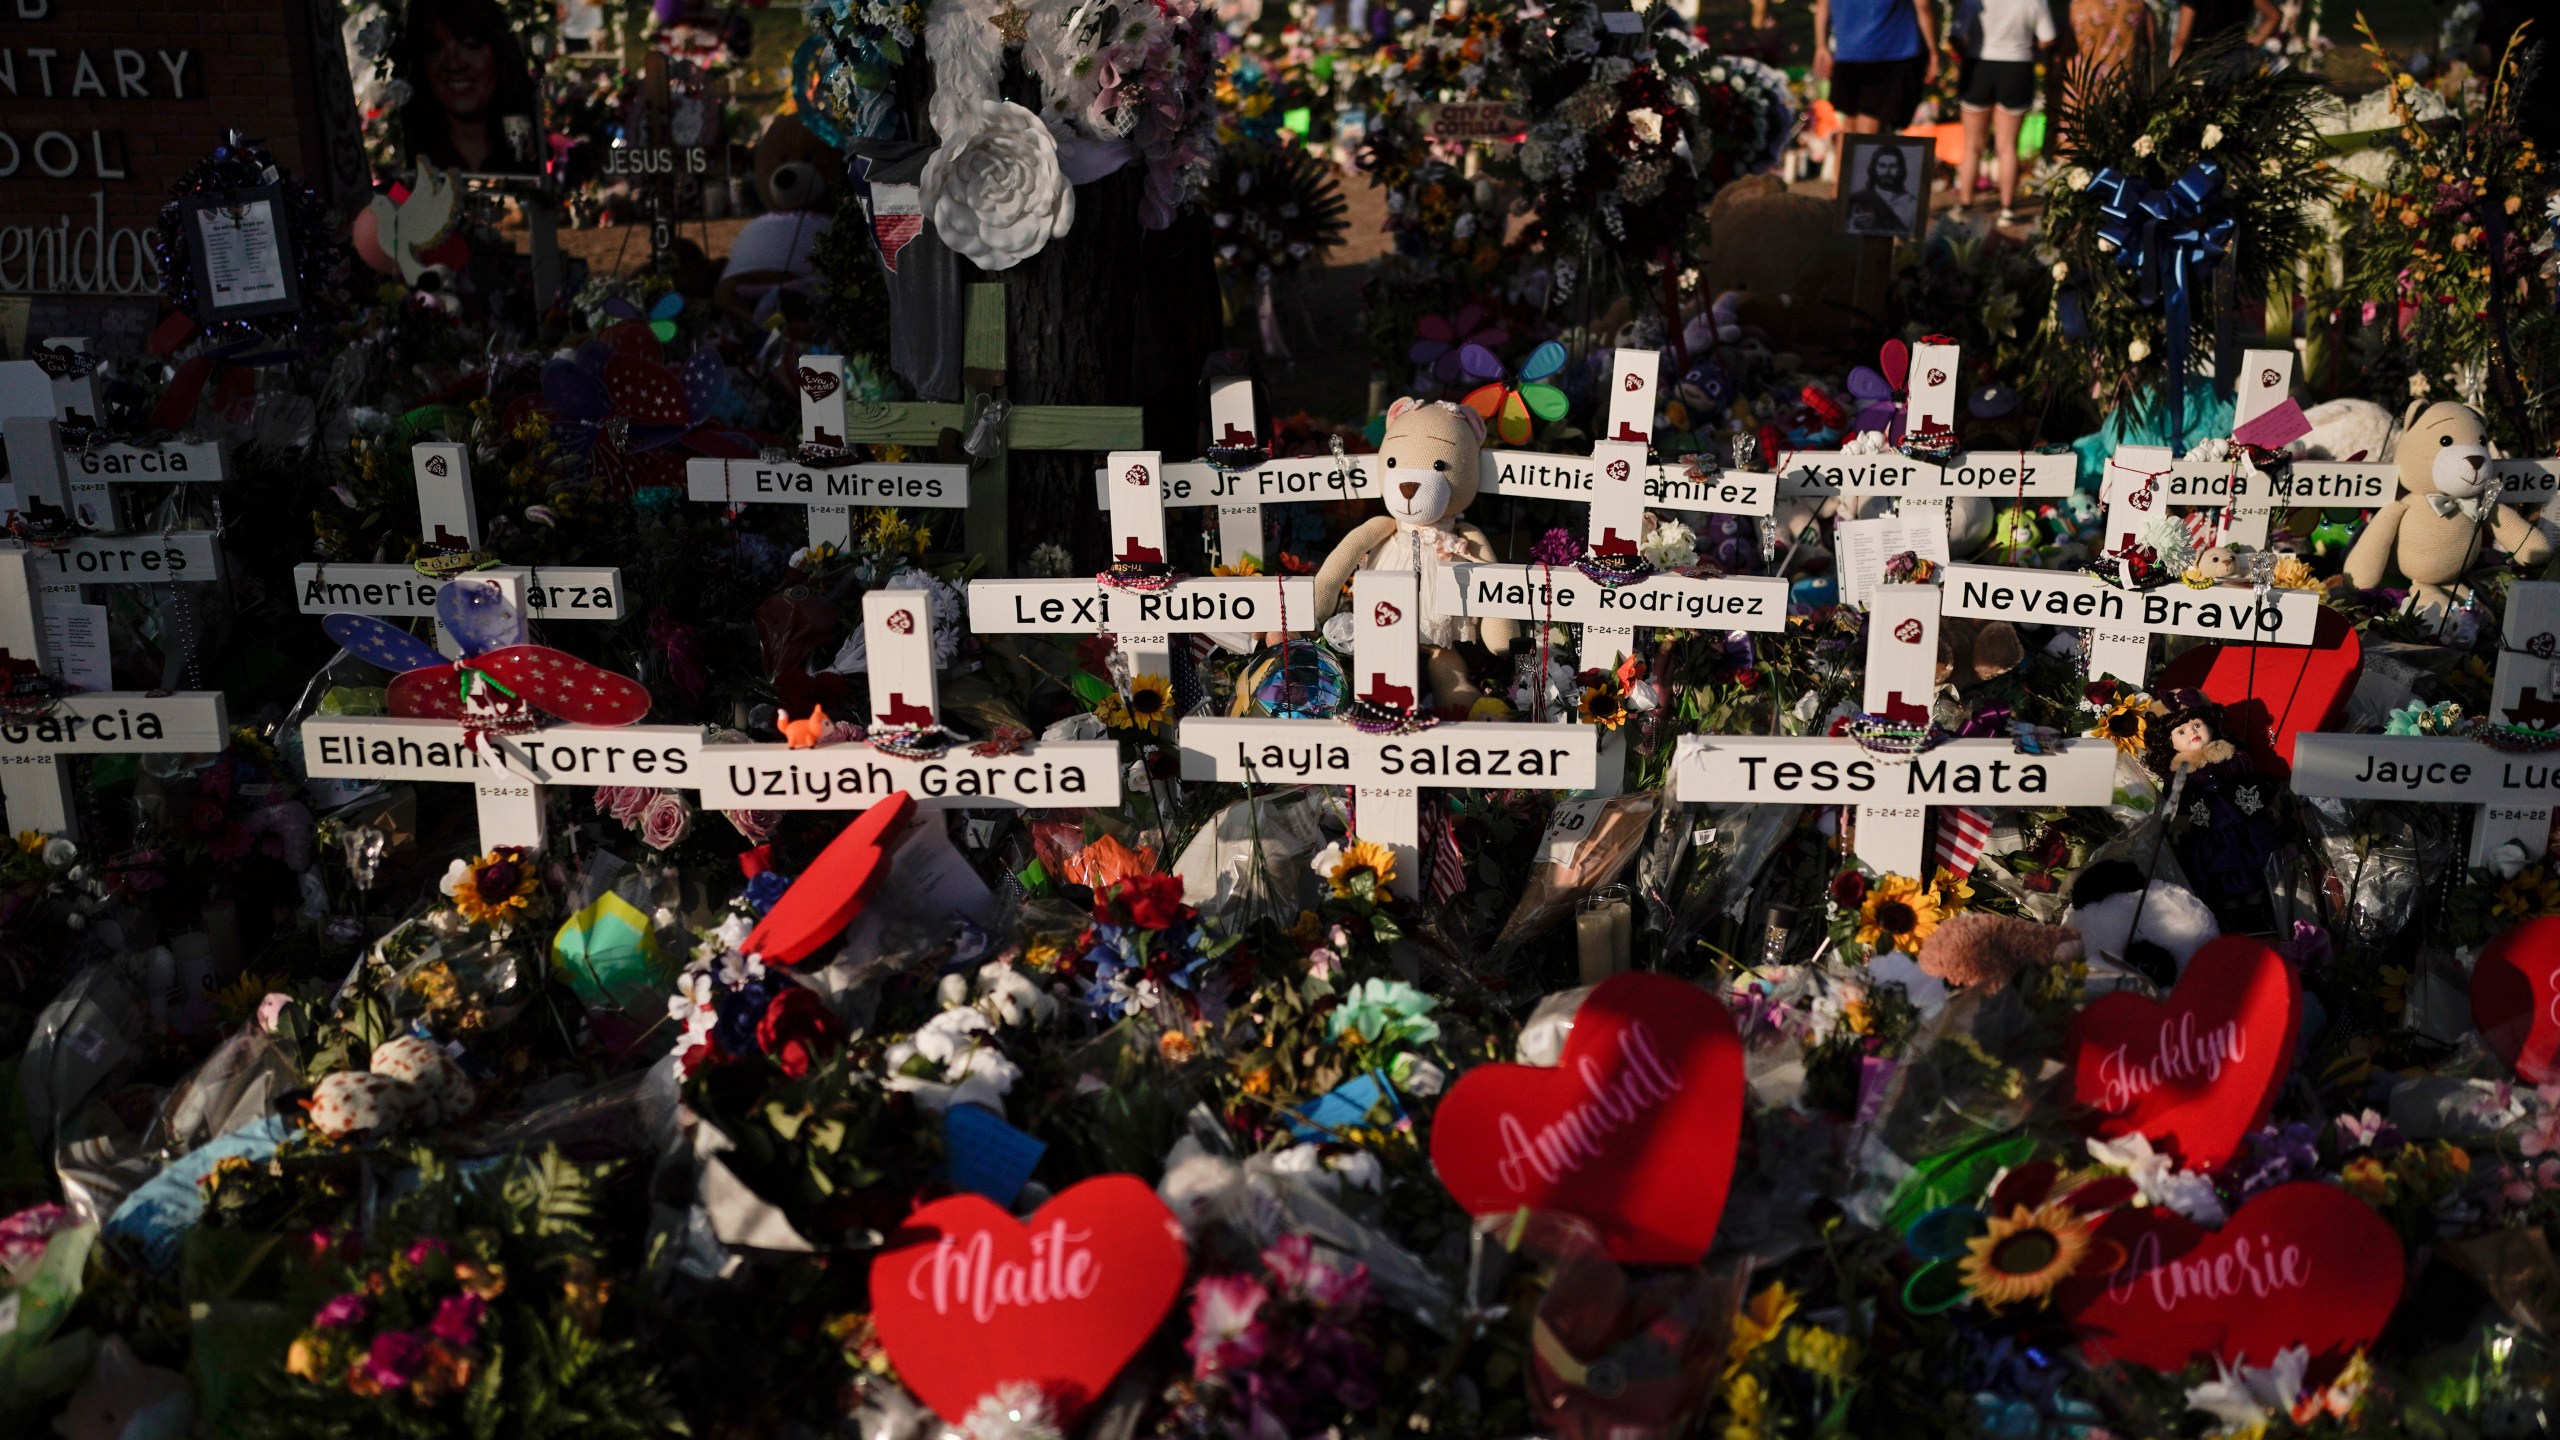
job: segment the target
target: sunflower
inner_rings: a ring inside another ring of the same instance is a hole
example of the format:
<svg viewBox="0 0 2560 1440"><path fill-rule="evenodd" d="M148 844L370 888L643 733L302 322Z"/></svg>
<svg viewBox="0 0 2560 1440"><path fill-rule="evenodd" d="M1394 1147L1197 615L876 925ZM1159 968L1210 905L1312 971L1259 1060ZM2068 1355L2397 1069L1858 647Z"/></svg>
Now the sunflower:
<svg viewBox="0 0 2560 1440"><path fill-rule="evenodd" d="M1990 1309L2045 1296L2078 1269L2091 1244L2090 1224L2063 1204L2049 1204L2033 1211L2019 1205L2007 1219L1992 1217L1986 1233L1967 1242L1967 1254L1958 1267L1970 1291Z"/></svg>
<svg viewBox="0 0 2560 1440"><path fill-rule="evenodd" d="M1931 884L1943 917L1968 908L1974 893L1967 876L1959 875L1944 866L1939 866Z"/></svg>
<svg viewBox="0 0 2560 1440"><path fill-rule="evenodd" d="M530 910L538 885L538 874L525 847L501 846L471 861L455 860L442 886L464 920L502 931Z"/></svg>
<svg viewBox="0 0 2560 1440"><path fill-rule="evenodd" d="M1132 679L1126 701L1114 695L1096 710L1108 724L1151 732L1160 731L1174 716L1172 689L1168 678L1158 675L1139 675Z"/></svg>
<svg viewBox="0 0 2560 1440"><path fill-rule="evenodd" d="M1358 893L1357 882L1365 875L1370 880L1369 893L1373 896L1383 895L1395 879L1395 859L1393 849L1352 836L1343 845L1327 848L1325 857L1330 859L1324 873L1336 898L1352 898Z"/></svg>
<svg viewBox="0 0 2560 1440"><path fill-rule="evenodd" d="M1911 877L1887 874L1876 881L1861 904L1856 940L1871 948L1889 947L1914 955L1942 920L1939 895Z"/></svg>
<svg viewBox="0 0 2560 1440"><path fill-rule="evenodd" d="M2560 913L2560 881L2550 870L2536 866L2522 872L2499 888L2492 899L2492 915L2518 921Z"/></svg>
<svg viewBox="0 0 2560 1440"><path fill-rule="evenodd" d="M2322 583L2308 562L2295 555L2285 555L2278 558L2272 570L2270 584L2276 588L2307 590L2320 590Z"/></svg>
<svg viewBox="0 0 2560 1440"><path fill-rule="evenodd" d="M2091 736L2110 739L2120 753L2141 757L2148 747L2148 723L2154 708L2149 698L2139 692L2127 690L2121 693L2110 703L2095 726L2086 733Z"/></svg>
<svg viewBox="0 0 2560 1440"><path fill-rule="evenodd" d="M1614 687L1603 684L1587 687L1583 690L1579 703L1580 718L1585 723L1613 730L1622 726L1628 718L1628 712L1621 696Z"/></svg>

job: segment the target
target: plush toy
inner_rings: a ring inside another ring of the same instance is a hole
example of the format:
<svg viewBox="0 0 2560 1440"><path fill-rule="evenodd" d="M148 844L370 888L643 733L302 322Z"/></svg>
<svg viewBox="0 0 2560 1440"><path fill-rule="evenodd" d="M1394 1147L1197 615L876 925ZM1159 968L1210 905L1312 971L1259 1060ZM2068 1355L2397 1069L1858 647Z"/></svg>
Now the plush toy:
<svg viewBox="0 0 2560 1440"><path fill-rule="evenodd" d="M1317 621L1322 622L1338 607L1346 584L1356 571L1365 568L1420 571L1422 611L1419 628L1435 705L1443 712L1465 713L1481 696L1455 646L1479 639L1497 651L1506 651L1519 632L1516 622L1503 618L1474 619L1439 612L1432 604L1432 573L1443 565L1493 561L1494 555L1482 530L1457 518L1478 494L1483 419L1460 405L1403 398L1391 405L1377 456L1388 514L1365 521L1336 546L1320 567L1315 580Z"/></svg>
<svg viewBox="0 0 2560 1440"><path fill-rule="evenodd" d="M2477 412L2459 403L2421 401L2413 403L2394 451L2401 494L2371 517L2345 559L2344 573L2358 588L2376 589L2394 567L2412 583L2409 607L2422 617L2440 623L2464 597L2459 580L2489 547L2503 549L2519 564L2537 564L2553 554L2549 534L2512 507L2496 503L2497 483L2489 471L2485 421Z"/></svg>
<svg viewBox="0 0 2560 1440"><path fill-rule="evenodd" d="M732 242L732 251L714 294L719 305L730 313L759 325L769 321L786 306L786 294L799 297L787 319L800 322L815 294L814 246L831 224L828 196L843 185L842 164L835 151L794 115L782 115L771 121L755 148L756 186L768 212L748 222Z"/></svg>

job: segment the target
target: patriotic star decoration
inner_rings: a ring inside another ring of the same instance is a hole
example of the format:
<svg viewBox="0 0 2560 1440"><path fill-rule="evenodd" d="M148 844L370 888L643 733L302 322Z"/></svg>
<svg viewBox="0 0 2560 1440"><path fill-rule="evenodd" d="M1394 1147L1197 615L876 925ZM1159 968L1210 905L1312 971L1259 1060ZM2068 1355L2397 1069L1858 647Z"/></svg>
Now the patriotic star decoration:
<svg viewBox="0 0 2560 1440"><path fill-rule="evenodd" d="M322 628L347 652L396 674L388 689L387 710L396 717L457 721L477 729L530 729L542 723L542 714L575 724L613 726L638 723L650 709L647 690L637 682L544 645L514 642L524 627L520 614L497 583L465 577L449 582L437 592L437 620L465 653L461 660L451 660L415 637L376 617L342 612L325 616Z"/></svg>

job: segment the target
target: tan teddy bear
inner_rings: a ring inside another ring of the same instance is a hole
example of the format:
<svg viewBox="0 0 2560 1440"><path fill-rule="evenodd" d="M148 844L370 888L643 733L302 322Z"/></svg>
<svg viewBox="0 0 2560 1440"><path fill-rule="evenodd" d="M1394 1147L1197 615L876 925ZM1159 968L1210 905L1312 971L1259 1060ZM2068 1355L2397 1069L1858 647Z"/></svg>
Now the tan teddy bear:
<svg viewBox="0 0 2560 1440"><path fill-rule="evenodd" d="M2517 564L2537 564L2552 555L2552 542L2545 530L2510 506L2497 503L2498 483L2490 472L2485 421L2475 410L2457 403L2418 401L2411 406L2394 453L2401 493L2368 521L2346 558L2343 572L2358 588L2375 589L2394 567L2411 582L2410 610L2439 624L2463 597L2460 579L2489 548L2505 550Z"/></svg>
<svg viewBox="0 0 2560 1440"><path fill-rule="evenodd" d="M1377 460L1388 513L1365 521L1335 547L1316 573L1316 617L1320 624L1338 608L1347 581L1359 569L1408 570L1419 572L1422 610L1418 627L1435 705L1443 711L1466 712L1481 695L1455 646L1477 639L1502 652L1519 632L1516 621L1505 618L1476 619L1442 612L1433 605L1434 574L1441 566L1494 561L1492 549L1481 529L1458 518L1479 492L1483 419L1460 405L1403 398L1390 406Z"/></svg>

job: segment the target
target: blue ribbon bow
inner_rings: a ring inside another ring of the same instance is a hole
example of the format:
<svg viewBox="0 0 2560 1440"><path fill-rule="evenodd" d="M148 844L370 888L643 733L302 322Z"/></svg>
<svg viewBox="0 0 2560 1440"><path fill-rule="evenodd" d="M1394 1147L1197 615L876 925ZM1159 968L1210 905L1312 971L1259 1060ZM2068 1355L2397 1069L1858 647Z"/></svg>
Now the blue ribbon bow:
<svg viewBox="0 0 2560 1440"><path fill-rule="evenodd" d="M2199 161L2163 190L2110 168L2101 170L2085 189L2099 195L2101 242L2113 246L2117 268L2134 271L2137 302L2144 306L2161 305L2165 308L2167 388L2170 444L2182 450L2184 437L2183 393L2190 349L2194 290L2226 255L2236 221L2208 216L2206 206L2221 183L2221 167L2213 161Z"/></svg>

